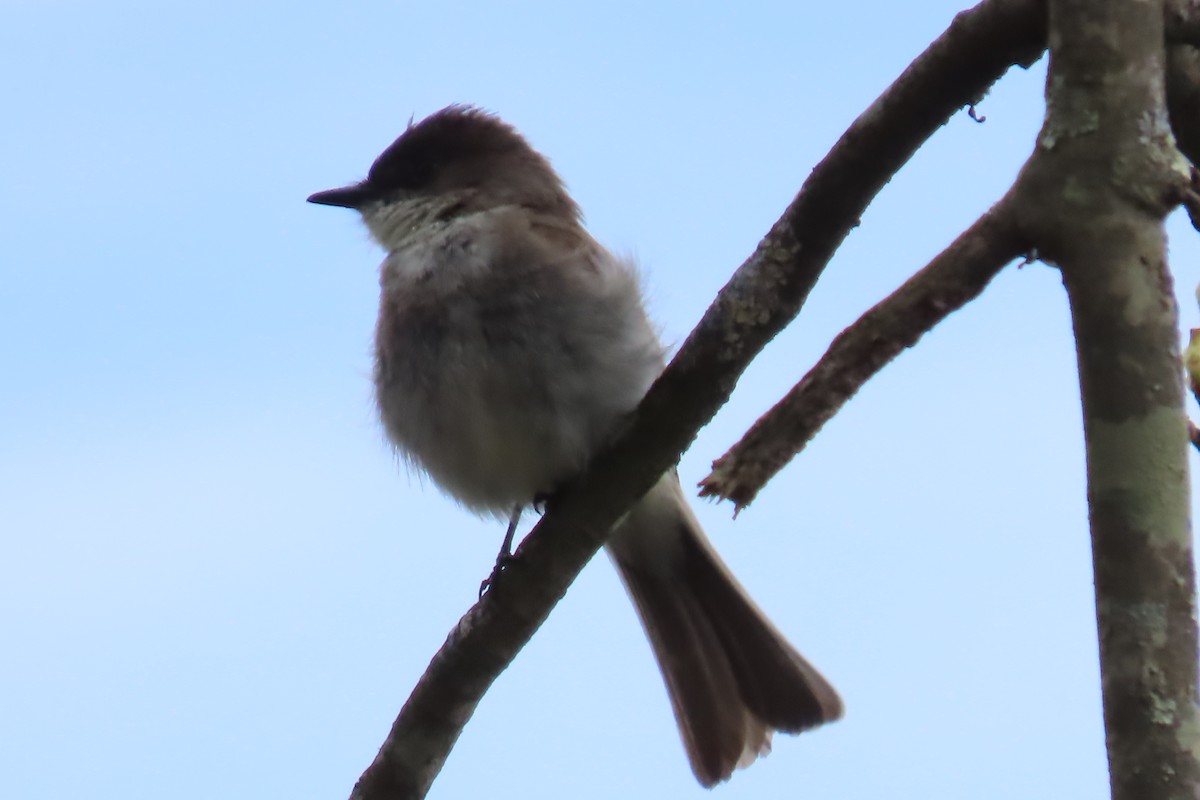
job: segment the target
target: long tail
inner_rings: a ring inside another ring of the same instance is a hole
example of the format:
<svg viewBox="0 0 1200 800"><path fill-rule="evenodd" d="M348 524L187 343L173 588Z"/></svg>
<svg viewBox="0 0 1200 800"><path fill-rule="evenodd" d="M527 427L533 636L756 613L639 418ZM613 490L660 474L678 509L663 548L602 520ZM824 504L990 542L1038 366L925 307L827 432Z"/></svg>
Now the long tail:
<svg viewBox="0 0 1200 800"><path fill-rule="evenodd" d="M842 716L842 702L833 687L792 647L748 596L709 544L684 497L675 473L668 473L624 521L609 541L609 552L633 600L662 671L683 742L696 777L706 788L729 778L734 769L747 766L769 750L773 730L795 734Z"/></svg>

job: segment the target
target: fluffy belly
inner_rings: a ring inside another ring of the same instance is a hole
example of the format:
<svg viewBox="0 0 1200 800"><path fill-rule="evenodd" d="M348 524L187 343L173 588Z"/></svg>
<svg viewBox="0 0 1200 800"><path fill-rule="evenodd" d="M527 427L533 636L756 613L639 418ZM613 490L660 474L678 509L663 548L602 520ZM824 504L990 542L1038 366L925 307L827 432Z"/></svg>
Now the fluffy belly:
<svg viewBox="0 0 1200 800"><path fill-rule="evenodd" d="M507 515L515 505L529 503L536 496L550 493L585 465L591 447L583 435L589 426L526 381L515 387L509 379L498 380L491 370L465 370L444 365L440 373L424 385L394 385L378 393L381 416L391 439L408 460L428 473L441 488L474 511Z"/></svg>
<svg viewBox="0 0 1200 800"><path fill-rule="evenodd" d="M428 277L399 275L406 281L383 292L376 338L376 396L385 428L399 452L463 504L479 512L507 515L513 507L554 491L576 474L612 433L622 415L632 411L662 366L662 350L639 302L634 275L622 265L605 261L602 269L528 269L518 278L498 268L457 282L450 271ZM394 267L398 271L406 262L396 256ZM440 279L445 284L435 292L432 284Z"/></svg>

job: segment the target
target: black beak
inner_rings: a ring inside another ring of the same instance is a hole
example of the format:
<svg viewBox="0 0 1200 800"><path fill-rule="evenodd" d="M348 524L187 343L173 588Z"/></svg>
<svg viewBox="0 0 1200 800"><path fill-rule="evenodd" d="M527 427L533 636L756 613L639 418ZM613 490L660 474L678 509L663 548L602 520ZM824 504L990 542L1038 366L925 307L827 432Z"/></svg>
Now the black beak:
<svg viewBox="0 0 1200 800"><path fill-rule="evenodd" d="M368 201L374 197L370 187L364 181L356 184L315 193L306 198L309 203L355 209L359 209Z"/></svg>

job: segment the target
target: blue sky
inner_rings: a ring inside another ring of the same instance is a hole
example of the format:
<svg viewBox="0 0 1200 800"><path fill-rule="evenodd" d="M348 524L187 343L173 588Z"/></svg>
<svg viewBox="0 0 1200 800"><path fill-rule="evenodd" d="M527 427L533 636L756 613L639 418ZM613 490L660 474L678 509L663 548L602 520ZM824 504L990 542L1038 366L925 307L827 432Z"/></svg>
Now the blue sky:
<svg viewBox="0 0 1200 800"><path fill-rule="evenodd" d="M600 240L644 265L653 312L669 342L681 340L844 128L963 7L951 2L853 5L626 3L230 4L10 2L0 12L0 73L9 121L0 128L0 419L0 796L27 798L334 798L346 796L420 673L488 572L502 529L466 513L395 461L375 423L368 380L379 254L352 213L304 204L307 194L357 179L410 119L460 101L496 110L554 160ZM711 537L763 608L845 696L846 720L810 735L777 738L774 754L715 791L725 797L1103 797L1106 787L1073 343L1059 274L1038 264L1006 270L986 294L881 373L735 523L729 506L696 503ZM597 559L477 710L430 797L698 797L650 651L610 566ZM831 337L928 260L1004 191L1029 152L1041 118L1042 66L1008 76L981 106L983 126L959 113L886 189L839 253L798 321L769 347L680 464L687 486L814 363ZM1185 327L1196 324L1197 237L1178 215L1169 228Z"/></svg>

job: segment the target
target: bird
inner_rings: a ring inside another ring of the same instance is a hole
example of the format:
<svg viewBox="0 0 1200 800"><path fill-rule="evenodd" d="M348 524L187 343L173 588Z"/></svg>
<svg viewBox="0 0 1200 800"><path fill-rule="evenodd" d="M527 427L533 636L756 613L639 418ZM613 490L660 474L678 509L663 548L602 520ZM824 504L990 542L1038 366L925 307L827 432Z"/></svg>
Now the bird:
<svg viewBox="0 0 1200 800"><path fill-rule="evenodd" d="M380 270L373 378L381 425L399 455L469 511L510 521L509 538L522 508L566 485L615 434L664 367L666 351L645 308L639 269L599 244L584 227L582 212L547 158L499 116L471 105L451 105L409 125L375 160L363 180L309 196L312 203L356 210L385 255ZM711 787L769 752L773 732L798 733L842 717L844 705L835 689L789 642L737 581L704 534L673 469L665 474L614 528L605 547L639 616L659 666L692 771L701 785Z"/></svg>

